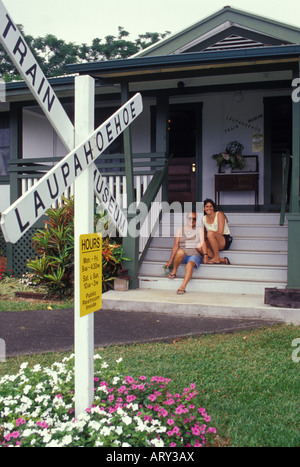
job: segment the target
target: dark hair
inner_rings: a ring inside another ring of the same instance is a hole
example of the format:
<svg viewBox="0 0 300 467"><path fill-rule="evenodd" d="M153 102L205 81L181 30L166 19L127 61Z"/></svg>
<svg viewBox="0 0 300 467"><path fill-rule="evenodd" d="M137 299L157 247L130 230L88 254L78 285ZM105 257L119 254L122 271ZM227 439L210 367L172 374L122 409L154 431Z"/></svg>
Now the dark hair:
<svg viewBox="0 0 300 467"><path fill-rule="evenodd" d="M214 209L215 212L217 209L215 202L211 199L205 199L204 202L204 209L206 205L206 204L211 203ZM204 214L205 215L206 215L205 211Z"/></svg>
<svg viewBox="0 0 300 467"><path fill-rule="evenodd" d="M211 203L213 207L215 212L217 211L217 207L214 201L210 199L205 199L203 203L204 203L204 209L206 205L206 204ZM228 222L229 222L227 217L226 214L224 214L227 221ZM204 210L204 212L204 217L206 214Z"/></svg>

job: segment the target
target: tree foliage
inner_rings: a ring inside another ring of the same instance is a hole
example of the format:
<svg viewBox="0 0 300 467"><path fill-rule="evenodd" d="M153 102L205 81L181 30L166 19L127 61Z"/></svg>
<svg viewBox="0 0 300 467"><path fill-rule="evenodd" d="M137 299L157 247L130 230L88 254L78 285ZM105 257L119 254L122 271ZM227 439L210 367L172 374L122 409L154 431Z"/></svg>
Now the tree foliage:
<svg viewBox="0 0 300 467"><path fill-rule="evenodd" d="M119 26L117 36L110 35L106 36L104 40L100 38L95 38L90 45L84 43L79 45L73 42L66 42L50 34L40 37L35 38L24 33L23 27L19 25L26 41L46 76L49 77L61 76L67 74L67 69L66 65L78 63L117 59L124 59L146 48L167 36L171 32L167 31L165 33L149 32L140 35L133 41L129 40L129 32ZM4 50L0 44L0 67L2 78L7 81L22 79Z"/></svg>

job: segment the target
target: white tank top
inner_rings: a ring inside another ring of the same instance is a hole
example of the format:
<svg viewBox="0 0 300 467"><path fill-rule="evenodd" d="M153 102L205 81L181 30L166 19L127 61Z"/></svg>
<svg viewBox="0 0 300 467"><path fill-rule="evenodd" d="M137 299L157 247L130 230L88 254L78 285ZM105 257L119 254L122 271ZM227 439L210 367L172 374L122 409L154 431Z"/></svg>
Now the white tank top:
<svg viewBox="0 0 300 467"><path fill-rule="evenodd" d="M204 215L202 220L204 226L208 232L210 230L217 232L218 230L218 218L219 210L216 214L214 221L212 224L207 223L207 219ZM226 217L225 218L225 222L223 231L223 235L230 235L230 229L229 229Z"/></svg>

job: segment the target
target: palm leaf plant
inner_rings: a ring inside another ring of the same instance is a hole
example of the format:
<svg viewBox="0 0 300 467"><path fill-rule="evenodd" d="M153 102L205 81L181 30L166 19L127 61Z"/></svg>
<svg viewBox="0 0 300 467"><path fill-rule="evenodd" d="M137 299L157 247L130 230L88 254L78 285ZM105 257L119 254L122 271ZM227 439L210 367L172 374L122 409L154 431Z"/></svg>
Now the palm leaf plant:
<svg viewBox="0 0 300 467"><path fill-rule="evenodd" d="M64 297L72 296L74 289L74 198L69 200L64 198L62 204L57 208L51 208L46 212L47 218L45 221L45 229L39 229L32 239L34 248L37 254L36 258L28 262L27 266L33 272L33 282L38 286L44 286L47 290L48 294ZM113 287L113 281L118 274L118 271L122 269L122 262L124 258L122 246L119 241L106 237L103 241L102 270L103 277L102 284L102 291L104 292ZM95 220L99 219L99 213Z"/></svg>

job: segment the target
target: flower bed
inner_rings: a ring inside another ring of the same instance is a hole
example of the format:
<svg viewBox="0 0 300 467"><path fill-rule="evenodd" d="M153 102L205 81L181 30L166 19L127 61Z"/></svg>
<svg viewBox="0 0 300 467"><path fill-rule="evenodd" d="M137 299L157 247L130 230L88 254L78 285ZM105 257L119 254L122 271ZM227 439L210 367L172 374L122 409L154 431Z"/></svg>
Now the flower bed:
<svg viewBox="0 0 300 467"><path fill-rule="evenodd" d="M193 383L182 392L173 395L168 392L167 386L170 380L156 375L148 380L144 375L136 379L130 376L122 376L121 359L117 361L113 370L103 361L99 355L95 355L95 394L93 406L75 419L74 414L74 359L73 355L64 359L62 363L55 363L49 368L41 368L40 364L28 369L27 363L21 365L19 372L13 376L4 376L0 381L0 447L66 447L70 446L87 447L97 446L102 447L202 447L212 440L216 430L210 426L210 417L203 408L194 406L193 401L198 393Z"/></svg>

